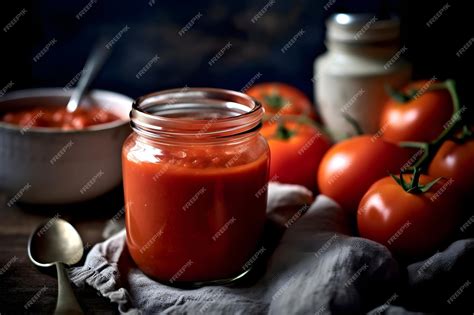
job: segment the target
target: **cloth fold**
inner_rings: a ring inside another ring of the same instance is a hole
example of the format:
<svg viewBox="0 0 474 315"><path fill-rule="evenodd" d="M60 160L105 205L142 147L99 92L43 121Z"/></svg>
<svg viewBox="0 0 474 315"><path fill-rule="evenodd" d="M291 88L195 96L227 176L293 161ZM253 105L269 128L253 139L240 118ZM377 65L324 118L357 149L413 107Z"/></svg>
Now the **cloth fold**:
<svg viewBox="0 0 474 315"><path fill-rule="evenodd" d="M465 240L458 244L454 243L443 253L433 256L427 268L427 261L411 265L407 268L401 267L384 246L366 239L351 236L350 216L329 198L321 195L313 202L309 191L300 186L269 183L268 217L280 230L280 235L269 229L267 237L270 241L260 263L266 267L255 275L255 281L227 286L209 286L192 289L171 287L152 280L142 273L132 261L125 245L125 230L121 231L102 243L95 245L87 256L84 266L76 267L70 270L71 279L77 286L90 285L111 301L119 305L118 310L123 314L170 314L308 314L360 314L372 310L370 314L410 314L399 303L407 302L410 307L423 308L423 306L402 298L405 291L416 295L419 287L433 279L450 271L446 266L446 258L465 265L473 262L473 239ZM423 266L423 276L415 277Z"/></svg>

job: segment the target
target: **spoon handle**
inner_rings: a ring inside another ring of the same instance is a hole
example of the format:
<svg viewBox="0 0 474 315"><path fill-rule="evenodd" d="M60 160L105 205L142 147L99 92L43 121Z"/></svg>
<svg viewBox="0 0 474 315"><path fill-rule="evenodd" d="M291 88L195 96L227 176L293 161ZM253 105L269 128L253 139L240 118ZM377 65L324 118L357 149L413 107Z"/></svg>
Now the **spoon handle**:
<svg viewBox="0 0 474 315"><path fill-rule="evenodd" d="M93 51L87 60L84 70L76 87L73 92L71 97L67 105L67 112L74 112L79 105L83 95L87 90L94 79L101 69L105 61L108 57L110 53L110 49L106 49L104 42L101 40L95 47Z"/></svg>
<svg viewBox="0 0 474 315"><path fill-rule="evenodd" d="M57 262L56 265L58 277L58 295L56 307L54 314L57 315L64 315L68 314L75 315L80 315L84 314L81 309L76 299L69 280L64 267L64 264Z"/></svg>

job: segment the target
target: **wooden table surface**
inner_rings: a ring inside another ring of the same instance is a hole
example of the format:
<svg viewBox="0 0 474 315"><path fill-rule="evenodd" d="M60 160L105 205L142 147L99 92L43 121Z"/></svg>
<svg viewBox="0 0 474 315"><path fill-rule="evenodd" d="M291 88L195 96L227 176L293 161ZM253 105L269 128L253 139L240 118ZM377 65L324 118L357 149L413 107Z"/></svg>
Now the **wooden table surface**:
<svg viewBox="0 0 474 315"><path fill-rule="evenodd" d="M80 204L57 206L37 206L22 204L16 204L11 207L6 206L9 198L0 192L0 314L52 314L54 310L57 296L57 284L55 268L39 269L29 260L27 253L27 244L30 233L39 225L57 216L72 223L81 235L87 253L92 245L103 240L102 232L107 220L118 214L122 215L123 200L122 189L118 188L113 191L93 201ZM82 288L74 288L78 300L86 314L117 314L117 306L109 302L90 287L86 286Z"/></svg>

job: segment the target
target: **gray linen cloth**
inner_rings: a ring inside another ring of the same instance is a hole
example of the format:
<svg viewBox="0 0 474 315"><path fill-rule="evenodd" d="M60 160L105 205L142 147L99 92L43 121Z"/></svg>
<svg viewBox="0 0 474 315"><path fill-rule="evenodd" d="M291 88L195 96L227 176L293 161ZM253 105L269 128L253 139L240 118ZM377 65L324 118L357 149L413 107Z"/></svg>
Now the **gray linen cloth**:
<svg viewBox="0 0 474 315"><path fill-rule="evenodd" d="M172 287L152 280L142 273L131 260L125 245L125 231L122 230L105 241L94 246L86 258L84 266L72 268L70 272L71 280L78 286L88 284L116 304L121 314L307 314L358 314L368 312L372 314L417 314L407 310L459 310L470 304L464 300L470 287L469 281L473 281L474 239L469 239L456 242L444 251L424 261L404 267L400 266L383 245L365 239L352 236L350 216L329 198L319 195L313 203L310 191L299 186L271 183L268 188L268 218L274 228L267 229L266 239L259 251L263 254L258 257L263 268L256 268L249 281L228 286L212 286L190 289ZM445 277L451 278L452 270L462 271L456 273L450 286L444 286ZM462 286L463 290L450 304L446 301Z"/></svg>

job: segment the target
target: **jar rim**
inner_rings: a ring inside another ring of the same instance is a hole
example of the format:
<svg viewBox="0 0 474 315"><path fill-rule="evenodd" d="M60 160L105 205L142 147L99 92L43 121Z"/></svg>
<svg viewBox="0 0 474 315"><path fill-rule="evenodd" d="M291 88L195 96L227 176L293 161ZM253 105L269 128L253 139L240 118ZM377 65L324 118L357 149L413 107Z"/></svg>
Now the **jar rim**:
<svg viewBox="0 0 474 315"><path fill-rule="evenodd" d="M148 94L137 98L133 103L130 114L131 126L137 133L154 138L168 138L173 137L203 139L228 137L246 133L260 129L264 110L260 102L244 93L230 90L215 88L191 88L186 86L182 88L170 89Z"/></svg>

